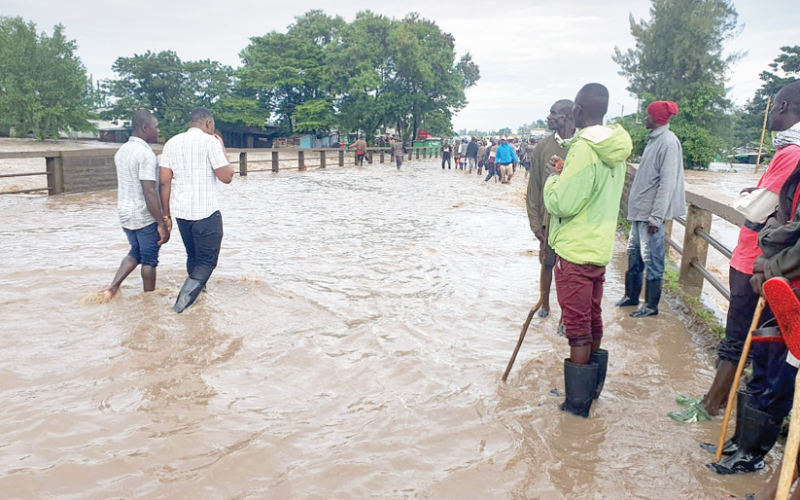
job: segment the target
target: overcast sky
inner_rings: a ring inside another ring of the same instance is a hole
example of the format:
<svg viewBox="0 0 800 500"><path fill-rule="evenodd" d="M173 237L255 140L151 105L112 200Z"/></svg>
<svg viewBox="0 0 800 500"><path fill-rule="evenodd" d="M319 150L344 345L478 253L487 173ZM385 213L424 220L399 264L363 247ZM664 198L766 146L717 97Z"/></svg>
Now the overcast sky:
<svg viewBox="0 0 800 500"><path fill-rule="evenodd" d="M276 0L159 0L124 1L118 0L0 0L0 15L19 16L36 23L39 31L51 32L53 24L64 24L68 38L77 40L79 56L95 79L114 77L111 67L116 58L152 51L173 50L184 60L211 59L236 67L240 63L238 55L252 36L259 36L273 30L284 31L295 17L313 9L322 9L330 15L339 14L349 21L368 5L377 13L399 18L412 11L437 22L443 31L454 34L458 55L469 52L480 67L481 78L477 86L466 93L470 103L454 120L455 129L497 129L507 126L515 128L547 115L551 103L562 98L572 98L583 84L596 81L607 86L611 94L610 117L635 108L635 101L625 89L626 81L617 74L618 66L610 59L616 45L624 51L635 44L629 30L629 13L637 19L649 17L650 0L555 0L511 0L495 3L446 0L407 0L400 2ZM728 44L728 51L748 51L748 55L737 64L729 78L730 96L741 105L759 86L758 74L778 55L780 46L800 44L800 11L795 0L735 1L743 32Z"/></svg>

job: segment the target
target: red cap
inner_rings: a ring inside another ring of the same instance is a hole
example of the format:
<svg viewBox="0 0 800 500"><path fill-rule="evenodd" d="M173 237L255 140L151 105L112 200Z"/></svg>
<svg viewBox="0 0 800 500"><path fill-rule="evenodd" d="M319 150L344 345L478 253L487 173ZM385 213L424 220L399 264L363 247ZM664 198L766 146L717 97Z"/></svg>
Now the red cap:
<svg viewBox="0 0 800 500"><path fill-rule="evenodd" d="M678 114L679 110L677 104L671 101L656 101L649 105L647 109L649 115L658 123L664 125L668 123L671 116Z"/></svg>

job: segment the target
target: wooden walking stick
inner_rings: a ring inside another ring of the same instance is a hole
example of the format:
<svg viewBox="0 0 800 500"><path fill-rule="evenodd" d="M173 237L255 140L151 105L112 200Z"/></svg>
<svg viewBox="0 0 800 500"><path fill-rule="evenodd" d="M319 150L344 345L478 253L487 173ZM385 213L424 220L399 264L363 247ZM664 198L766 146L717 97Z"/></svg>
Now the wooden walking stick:
<svg viewBox="0 0 800 500"><path fill-rule="evenodd" d="M501 380L505 383L512 368L525 337L530 323L535 314L543 304L544 297L542 296L533 308L531 309L523 326L518 341Z"/></svg>
<svg viewBox="0 0 800 500"><path fill-rule="evenodd" d="M718 462L721 460L723 448L725 443L729 423L740 380L748 358L753 336L753 332L757 329L766 303L765 299L761 297L758 302L744 346L735 374L734 380L731 386L720 435L718 442L715 461Z"/></svg>
<svg viewBox="0 0 800 500"><path fill-rule="evenodd" d="M760 167L761 163L761 158L765 136L769 113L770 106L771 96L768 96L765 115L762 130L759 149L757 157L757 161L754 173L757 173Z"/></svg>
<svg viewBox="0 0 800 500"><path fill-rule="evenodd" d="M542 262L540 273L540 298L530 311L524 324L523 325L518 341L501 380L505 383L512 368L525 337L531 321L535 314L543 304L544 298L544 293L542 289L542 285L543 281L542 277L544 272L544 265Z"/></svg>

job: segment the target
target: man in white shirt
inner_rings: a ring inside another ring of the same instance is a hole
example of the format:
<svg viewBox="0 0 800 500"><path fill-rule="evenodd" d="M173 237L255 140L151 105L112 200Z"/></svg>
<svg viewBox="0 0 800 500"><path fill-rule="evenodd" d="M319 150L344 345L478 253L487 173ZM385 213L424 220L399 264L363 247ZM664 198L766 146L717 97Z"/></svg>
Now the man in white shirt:
<svg viewBox="0 0 800 500"><path fill-rule="evenodd" d="M121 225L131 246L129 253L123 260L110 286L103 294L106 301L112 299L127 276L140 264L144 291L149 292L155 289L159 247L169 240L170 234L163 220L157 185L159 176L157 159L149 144L157 142L159 133L158 121L150 112L141 110L135 113L132 120L132 135L115 155L118 185L118 214Z"/></svg>
<svg viewBox="0 0 800 500"><path fill-rule="evenodd" d="M206 284L217 264L223 235L222 219L217 200L217 181L229 184L235 172L229 162L221 137L215 134L215 122L211 113L202 107L191 112L191 128L186 132L176 135L165 144L160 163L161 197L165 222L171 228L171 216L175 215L187 254L187 276L174 307L174 312L181 313L193 303Z"/></svg>

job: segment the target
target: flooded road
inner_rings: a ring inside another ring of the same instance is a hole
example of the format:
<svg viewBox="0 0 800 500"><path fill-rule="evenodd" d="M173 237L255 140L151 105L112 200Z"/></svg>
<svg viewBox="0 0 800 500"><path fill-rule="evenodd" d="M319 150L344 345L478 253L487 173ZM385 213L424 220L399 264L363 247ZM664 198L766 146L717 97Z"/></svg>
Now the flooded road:
<svg viewBox="0 0 800 500"><path fill-rule="evenodd" d="M62 197L3 197L0 201L4 221L0 233L0 499L488 499L716 499L758 490L777 463L772 456L764 473L734 478L715 476L702 465L711 458L696 443L716 438L720 421L682 426L666 418L678 394L701 394L713 377L711 358L694 343L678 317L665 306L660 317L635 321L611 306L622 293L623 245L617 244L618 259L608 269L604 314L610 362L605 390L588 421L558 411L552 388L563 388L562 360L568 353L566 341L555 334L558 306L548 320L535 319L507 385L499 381L527 313L538 296L538 261L522 200L524 179L517 177L509 187L439 168L435 161L409 161L399 173L391 165L237 177L221 194L225 234L219 266L196 306L180 316L170 311L183 278L184 252L177 233L162 250L157 292L144 296L138 276L130 276L113 302L99 306L83 299L108 285L128 246L116 218L114 192Z"/></svg>

